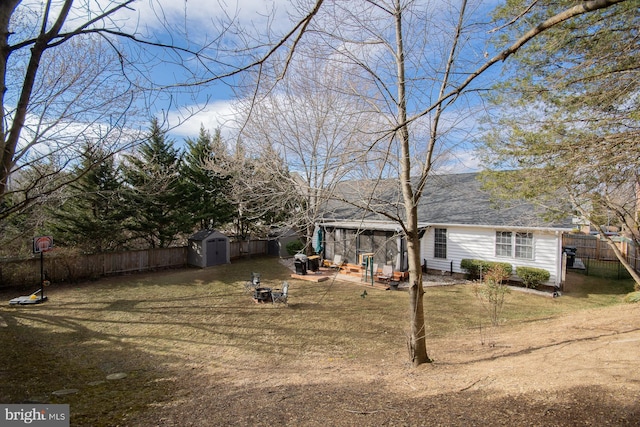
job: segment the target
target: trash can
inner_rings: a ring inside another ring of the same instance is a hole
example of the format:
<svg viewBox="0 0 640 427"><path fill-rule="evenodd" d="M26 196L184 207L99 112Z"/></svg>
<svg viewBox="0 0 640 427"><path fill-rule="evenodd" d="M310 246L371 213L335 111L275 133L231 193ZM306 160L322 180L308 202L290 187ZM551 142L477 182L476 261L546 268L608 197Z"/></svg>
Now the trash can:
<svg viewBox="0 0 640 427"><path fill-rule="evenodd" d="M320 256L316 255L308 257L307 268L309 270L313 272L317 272L319 269Z"/></svg>
<svg viewBox="0 0 640 427"><path fill-rule="evenodd" d="M302 254L298 254L294 255L294 264L296 272L296 274L302 275L306 275L307 273L307 268L308 258L306 255Z"/></svg>
<svg viewBox="0 0 640 427"><path fill-rule="evenodd" d="M567 258L567 267L571 269L574 265L577 249L576 247L566 246L568 247L563 247L563 252L566 254Z"/></svg>

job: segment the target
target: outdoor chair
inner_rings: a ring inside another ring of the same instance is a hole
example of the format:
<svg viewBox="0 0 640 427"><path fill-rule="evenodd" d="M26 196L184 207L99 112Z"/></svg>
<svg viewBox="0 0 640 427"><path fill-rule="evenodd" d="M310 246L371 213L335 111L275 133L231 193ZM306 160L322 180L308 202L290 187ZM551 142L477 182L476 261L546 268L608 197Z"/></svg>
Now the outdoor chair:
<svg viewBox="0 0 640 427"><path fill-rule="evenodd" d="M276 289L272 290L271 295L273 305L274 304L282 302L286 305L288 305L288 292L289 284L286 280L282 284L282 288L280 289Z"/></svg>
<svg viewBox="0 0 640 427"><path fill-rule="evenodd" d="M342 255L335 255L334 258L333 262L328 266L331 268L338 269L342 266L343 262L342 259Z"/></svg>
<svg viewBox="0 0 640 427"><path fill-rule="evenodd" d="M373 263L371 274L374 278L378 273L378 263Z"/></svg>
<svg viewBox="0 0 640 427"><path fill-rule="evenodd" d="M390 265L384 265L381 274L380 274L376 276L376 280L380 281L389 282L390 282L393 277L393 267Z"/></svg>
<svg viewBox="0 0 640 427"><path fill-rule="evenodd" d="M245 282L245 286L244 288L246 293L250 293L260 286L260 273L251 273L251 278L249 281Z"/></svg>

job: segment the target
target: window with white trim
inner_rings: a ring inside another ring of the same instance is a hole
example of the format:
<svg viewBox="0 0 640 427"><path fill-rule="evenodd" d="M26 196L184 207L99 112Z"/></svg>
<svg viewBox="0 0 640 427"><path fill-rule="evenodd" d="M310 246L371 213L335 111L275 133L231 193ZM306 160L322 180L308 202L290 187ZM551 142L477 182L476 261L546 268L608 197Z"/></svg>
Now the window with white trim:
<svg viewBox="0 0 640 427"><path fill-rule="evenodd" d="M497 257L506 257L531 260L534 258L533 233L521 232L496 231L496 241L495 252Z"/></svg>
<svg viewBox="0 0 640 427"><path fill-rule="evenodd" d="M532 233L523 233L519 232L515 234L515 258L528 259L533 259L533 237Z"/></svg>
<svg viewBox="0 0 640 427"><path fill-rule="evenodd" d="M496 249L495 247L496 256L501 257L512 257L512 232L497 231L496 234Z"/></svg>
<svg viewBox="0 0 640 427"><path fill-rule="evenodd" d="M447 229L439 228L434 228L434 258L438 258L445 259L447 258Z"/></svg>

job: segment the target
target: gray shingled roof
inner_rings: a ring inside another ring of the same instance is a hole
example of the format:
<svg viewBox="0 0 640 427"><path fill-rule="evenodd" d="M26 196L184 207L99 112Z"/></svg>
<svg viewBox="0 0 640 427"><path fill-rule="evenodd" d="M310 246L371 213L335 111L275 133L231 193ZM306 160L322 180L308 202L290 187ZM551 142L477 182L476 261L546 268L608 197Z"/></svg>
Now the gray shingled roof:
<svg viewBox="0 0 640 427"><path fill-rule="evenodd" d="M543 218L544 210L524 201L499 202L493 199L489 193L483 189L478 173L466 173L462 174L438 175L430 176L418 208L420 224L429 224L496 226L562 228L571 228L571 221L552 222ZM392 213L399 213L400 218L405 216L397 180L384 180L379 182L371 181L346 181L337 186L337 193L342 195L342 199L356 203L360 200L367 200L370 206ZM370 213L344 202L333 200L328 205L324 215L324 221L389 221L384 215Z"/></svg>
<svg viewBox="0 0 640 427"><path fill-rule="evenodd" d="M227 237L224 235L216 230L202 229L204 230L200 230L189 237L189 240L196 241L203 241L213 235L216 235L216 237Z"/></svg>

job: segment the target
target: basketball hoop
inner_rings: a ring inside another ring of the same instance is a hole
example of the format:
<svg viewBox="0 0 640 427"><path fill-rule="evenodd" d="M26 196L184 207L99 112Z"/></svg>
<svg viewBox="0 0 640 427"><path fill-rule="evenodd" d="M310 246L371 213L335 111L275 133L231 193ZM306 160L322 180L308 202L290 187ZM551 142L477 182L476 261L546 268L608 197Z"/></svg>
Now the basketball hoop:
<svg viewBox="0 0 640 427"><path fill-rule="evenodd" d="M33 238L33 253L36 254L45 252L49 251L53 249L53 236L41 236Z"/></svg>
<svg viewBox="0 0 640 427"><path fill-rule="evenodd" d="M44 266L44 253L53 250L53 236L40 236L38 237L34 237L33 242L33 254L40 254L40 274L41 278L40 283L40 289L28 296L23 296L10 300L10 304L18 304L22 305L31 304L38 304L47 301L48 297L44 295L44 287L50 285L50 281L45 277Z"/></svg>

